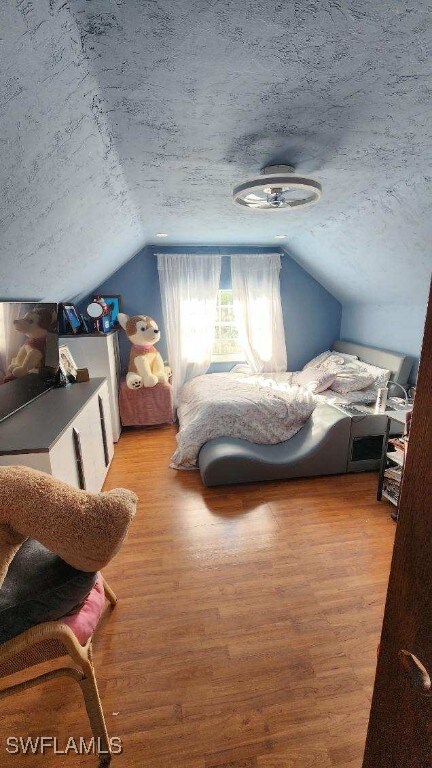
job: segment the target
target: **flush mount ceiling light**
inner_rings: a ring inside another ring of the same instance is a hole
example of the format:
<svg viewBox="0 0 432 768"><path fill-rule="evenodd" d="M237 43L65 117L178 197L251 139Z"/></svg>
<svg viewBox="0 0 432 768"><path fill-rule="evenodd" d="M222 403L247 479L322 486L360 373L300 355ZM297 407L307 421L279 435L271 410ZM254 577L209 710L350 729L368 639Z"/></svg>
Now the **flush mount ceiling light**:
<svg viewBox="0 0 432 768"><path fill-rule="evenodd" d="M156 237L163 238L164 238L169 236L168 233L156 233Z"/></svg>
<svg viewBox="0 0 432 768"><path fill-rule="evenodd" d="M320 200L322 188L320 183L314 179L296 174L293 166L285 165L265 166L260 175L236 186L233 191L233 202L243 208L267 211L283 210L307 206Z"/></svg>
<svg viewBox="0 0 432 768"><path fill-rule="evenodd" d="M273 237L275 237L275 239L284 239L288 236L285 234L277 234Z"/></svg>

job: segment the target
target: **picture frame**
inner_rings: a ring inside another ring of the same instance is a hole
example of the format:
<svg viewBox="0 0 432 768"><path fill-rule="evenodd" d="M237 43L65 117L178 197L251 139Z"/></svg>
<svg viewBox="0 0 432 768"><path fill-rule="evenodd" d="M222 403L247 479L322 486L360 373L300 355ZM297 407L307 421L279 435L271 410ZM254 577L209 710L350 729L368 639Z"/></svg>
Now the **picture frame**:
<svg viewBox="0 0 432 768"><path fill-rule="evenodd" d="M77 372L78 368L68 346L66 345L59 345L59 366L63 374L68 381L76 381L77 377Z"/></svg>
<svg viewBox="0 0 432 768"><path fill-rule="evenodd" d="M74 335L82 331L82 322L80 317L74 304L70 303L62 304L63 316L65 327L66 332L74 334Z"/></svg>
<svg viewBox="0 0 432 768"><path fill-rule="evenodd" d="M115 329L119 327L119 323L118 316L121 309L121 295L111 295L103 294L102 296L94 297L94 300L98 299L102 299L106 303L108 307L112 307L109 316L110 329Z"/></svg>

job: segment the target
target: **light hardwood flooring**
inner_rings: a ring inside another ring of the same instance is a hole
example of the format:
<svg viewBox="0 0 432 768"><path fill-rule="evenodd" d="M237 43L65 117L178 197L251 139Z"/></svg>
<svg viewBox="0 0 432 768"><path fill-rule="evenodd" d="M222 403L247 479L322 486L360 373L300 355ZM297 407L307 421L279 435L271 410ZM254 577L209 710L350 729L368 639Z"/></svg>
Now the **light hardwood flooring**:
<svg viewBox="0 0 432 768"><path fill-rule="evenodd" d="M121 485L135 490L140 496L139 512L123 550L104 573L120 599L117 608L104 619L95 643L95 663L109 734L123 738L124 754L113 759L113 766L165 768L360 768L395 527L390 517L390 506L375 501L376 474L361 474L205 490L197 472L176 472L167 467L176 437L173 427L123 433L106 484L106 490ZM67 681L55 681L2 702L0 768L17 768L25 761L4 752L7 735L56 734L61 744L70 736L90 735L78 687ZM48 756L26 759L27 766L93 766L94 757Z"/></svg>

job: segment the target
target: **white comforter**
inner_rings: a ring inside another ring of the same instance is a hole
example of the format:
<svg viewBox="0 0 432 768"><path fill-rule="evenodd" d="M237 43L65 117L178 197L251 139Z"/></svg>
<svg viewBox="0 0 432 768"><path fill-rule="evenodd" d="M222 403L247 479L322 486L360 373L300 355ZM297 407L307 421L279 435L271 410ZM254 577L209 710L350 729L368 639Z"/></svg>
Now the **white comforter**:
<svg viewBox="0 0 432 768"><path fill-rule="evenodd" d="M171 466L178 469L195 469L200 448L211 439L224 436L242 438L258 444L274 444L285 441L297 433L310 416L318 400L304 388L292 384L293 373L249 374L231 372L229 373L207 374L191 379L181 390L178 411L180 427L177 437L178 446L171 460Z"/></svg>

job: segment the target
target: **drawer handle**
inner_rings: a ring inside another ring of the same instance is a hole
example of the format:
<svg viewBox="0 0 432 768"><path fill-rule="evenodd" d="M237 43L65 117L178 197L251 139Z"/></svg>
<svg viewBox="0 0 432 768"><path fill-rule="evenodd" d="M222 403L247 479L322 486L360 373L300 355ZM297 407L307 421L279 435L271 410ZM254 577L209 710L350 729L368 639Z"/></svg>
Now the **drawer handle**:
<svg viewBox="0 0 432 768"><path fill-rule="evenodd" d="M406 650L400 650L399 656L403 669L415 688L424 696L431 697L432 695L432 684L431 679L426 669L417 657L413 654Z"/></svg>
<svg viewBox="0 0 432 768"><path fill-rule="evenodd" d="M85 490L86 488L84 469L81 441L79 431L75 428L73 428L73 437L75 453L80 489Z"/></svg>
<svg viewBox="0 0 432 768"><path fill-rule="evenodd" d="M104 411L104 406L102 397L99 394L98 398L100 419L102 436L104 454L105 466L108 467L109 463L109 457L107 437L106 430L106 425Z"/></svg>

